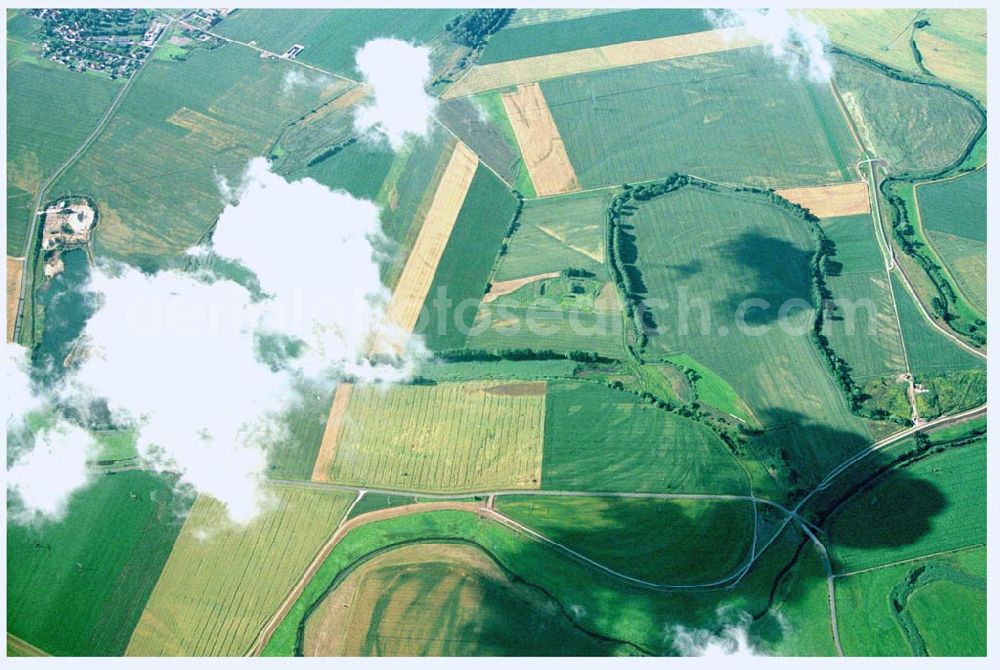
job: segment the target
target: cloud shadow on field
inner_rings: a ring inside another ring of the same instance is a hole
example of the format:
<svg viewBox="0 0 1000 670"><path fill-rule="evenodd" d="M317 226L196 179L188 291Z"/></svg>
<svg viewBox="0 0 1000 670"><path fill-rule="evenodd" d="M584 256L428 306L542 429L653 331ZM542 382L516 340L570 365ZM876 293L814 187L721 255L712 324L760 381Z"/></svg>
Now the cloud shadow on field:
<svg viewBox="0 0 1000 670"><path fill-rule="evenodd" d="M749 271L748 282L745 292L735 293L725 298L721 304L726 313L735 315L740 308L746 309L746 302L764 300L770 306L758 308L751 306L743 316L746 323L752 326L763 326L777 321L782 304L791 299L810 301L809 271L813 252L812 248L804 250L785 240L758 230L744 233L733 239L719 244L714 248L724 261L732 263Z"/></svg>
<svg viewBox="0 0 1000 670"><path fill-rule="evenodd" d="M831 534L827 539L829 548L844 547L882 549L903 548L914 544L934 530L934 519L948 507L948 501L943 491L932 481L912 474L908 466L927 458L933 449L920 453L921 438L915 438L912 446L873 453L832 481L827 488L816 493L803 508L805 517ZM775 408L760 414L764 424L770 427L763 435L755 438L758 450L765 450L797 473L794 484L798 492L790 496L793 501L801 500L803 491L812 490L835 466L867 448L872 442L862 434L841 430L810 421L801 413ZM856 523L838 523L833 533L831 523L848 502L866 494L872 494L872 509L857 517ZM816 464L813 454L829 455L822 464Z"/></svg>
<svg viewBox="0 0 1000 670"><path fill-rule="evenodd" d="M673 274L675 279L680 280L689 278L699 273L703 270L703 262L699 259L695 259L684 263L663 266Z"/></svg>

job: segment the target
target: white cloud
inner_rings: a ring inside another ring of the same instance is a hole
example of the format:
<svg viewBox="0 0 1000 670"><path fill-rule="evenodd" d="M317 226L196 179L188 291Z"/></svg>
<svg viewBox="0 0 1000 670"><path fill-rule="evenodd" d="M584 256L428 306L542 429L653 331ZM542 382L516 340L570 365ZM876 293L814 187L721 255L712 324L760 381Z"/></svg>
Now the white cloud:
<svg viewBox="0 0 1000 670"><path fill-rule="evenodd" d="M737 34L748 35L761 40L770 47L773 57L787 66L791 77L796 78L803 75L815 83L828 83L831 77L833 68L825 52L829 39L825 28L785 9L776 9L728 10L705 10L705 14L717 28L737 28Z"/></svg>
<svg viewBox="0 0 1000 670"><path fill-rule="evenodd" d="M682 626L673 627L673 645L678 654L685 656L718 657L725 656L752 656L757 655L749 640L748 629L752 619L746 612L736 613L729 608L723 607L716 613L723 625L719 633L707 630L689 629Z"/></svg>
<svg viewBox="0 0 1000 670"><path fill-rule="evenodd" d="M287 376L276 374L256 356L253 338L257 310L247 290L230 281L208 282L174 270L148 276L130 267L113 271L100 267L93 272L89 289L100 295L101 305L87 323L84 332L89 351L70 380L69 395L77 398L104 397L117 422L134 425L139 429L138 447L153 466L180 473L184 483L225 503L232 518L243 522L255 516L261 497L259 485L266 466L266 447L282 429L277 417L292 394Z"/></svg>
<svg viewBox="0 0 1000 670"><path fill-rule="evenodd" d="M370 381L391 381L407 378L426 353L419 338L413 337L391 324L384 314L390 291L382 284L376 259L376 248L382 236L377 206L368 201L356 199L343 191L332 191L312 179L290 182L270 172L264 159L254 159L247 170L238 205L227 207L220 217L212 241L216 254L238 261L256 274L262 290L272 298L260 304L261 329L296 337L308 346L293 365L311 377L332 369ZM366 355L377 342L386 351L402 354L396 366L371 364Z"/></svg>
<svg viewBox="0 0 1000 670"><path fill-rule="evenodd" d="M356 65L371 89L373 101L359 108L355 118L355 128L360 134L385 136L394 150L400 150L408 136L423 136L427 134L436 102L424 89L431 76L430 49L393 38L380 38L369 41L356 52Z"/></svg>
<svg viewBox="0 0 1000 670"><path fill-rule="evenodd" d="M89 433L83 429L60 420L54 426L41 430L35 438L33 446L15 458L7 473L8 487L19 503L10 509L12 519L21 523L28 523L42 519L59 519L64 515L70 498L75 491L88 483L89 475L87 461L96 446Z"/></svg>

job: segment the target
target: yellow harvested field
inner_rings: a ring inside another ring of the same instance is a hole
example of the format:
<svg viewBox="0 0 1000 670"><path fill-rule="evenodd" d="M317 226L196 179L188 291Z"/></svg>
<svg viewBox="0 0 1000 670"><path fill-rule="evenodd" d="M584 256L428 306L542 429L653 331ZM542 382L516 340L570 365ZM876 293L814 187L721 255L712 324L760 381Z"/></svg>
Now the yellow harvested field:
<svg viewBox="0 0 1000 670"><path fill-rule="evenodd" d="M334 451L334 456L326 481L359 486L421 492L470 492L491 489L533 489L540 486L546 391L546 382L503 383L493 382L470 382L429 385L357 386L352 390Z"/></svg>
<svg viewBox="0 0 1000 670"><path fill-rule="evenodd" d="M867 185L866 181L857 181L837 184L809 187L782 189L776 190L777 194L808 209L818 217L823 218L870 213L870 204Z"/></svg>
<svg viewBox="0 0 1000 670"><path fill-rule="evenodd" d="M6 260L6 267L7 277L6 281L7 301L6 309L7 321L7 342L13 341L14 328L20 293L24 260L20 259L12 258L8 256Z"/></svg>
<svg viewBox="0 0 1000 670"><path fill-rule="evenodd" d="M511 124L526 167L538 196L553 195L580 190L580 185L565 149L563 141L538 83L519 85L516 90L502 95L502 102Z"/></svg>
<svg viewBox="0 0 1000 670"><path fill-rule="evenodd" d="M559 77L619 67L674 59L747 47L760 44L760 40L750 37L735 29L721 29L653 39L629 42L533 57L474 67L443 94L444 99L456 98L476 93Z"/></svg>
<svg viewBox="0 0 1000 670"><path fill-rule="evenodd" d="M332 491L306 485L269 485L265 490L269 499L264 510L244 526L229 521L225 507L213 498L201 496L195 501L128 644L126 656L235 656L247 653L268 621L344 517L354 497L352 493Z"/></svg>
<svg viewBox="0 0 1000 670"><path fill-rule="evenodd" d="M320 447L311 477L312 481L325 481L326 477L334 458L337 443L350 397L352 385L342 381L336 390Z"/></svg>
<svg viewBox="0 0 1000 670"><path fill-rule="evenodd" d="M478 166L478 158L463 142L457 142L453 152L436 190L430 207L392 295L387 311L390 320L404 330L412 331L417 321L433 280L437 268Z"/></svg>
<svg viewBox="0 0 1000 670"><path fill-rule="evenodd" d="M545 279L554 278L559 276L560 272L548 272L525 277L503 281L496 282L492 284L489 292L483 298L483 303L488 303L497 299L498 297L512 293L518 289L533 282Z"/></svg>

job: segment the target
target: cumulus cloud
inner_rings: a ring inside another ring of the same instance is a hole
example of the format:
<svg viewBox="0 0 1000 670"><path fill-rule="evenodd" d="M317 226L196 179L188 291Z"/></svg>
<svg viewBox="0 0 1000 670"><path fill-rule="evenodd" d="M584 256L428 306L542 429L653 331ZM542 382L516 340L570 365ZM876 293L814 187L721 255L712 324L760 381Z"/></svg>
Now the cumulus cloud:
<svg viewBox="0 0 1000 670"><path fill-rule="evenodd" d="M267 502L263 488L269 448L286 443L289 435L283 417L301 398L302 391L347 377L364 383L406 380L428 355L421 339L394 326L385 315L389 292L381 283L376 257L381 228L376 205L327 188L311 179L290 182L271 172L263 158L252 160L241 183L227 185L222 195L230 201L221 214L210 245L190 250L204 261L199 271L166 270L148 275L128 265L104 263L93 269L86 288L96 307L83 328L83 352L54 395L58 403L49 406L31 386L27 350L9 346L5 360L8 395L8 436L12 421L41 406L57 417L58 407L73 406L83 415L96 398L105 401L115 425L135 427L140 454L149 467L178 474L181 485L215 498L226 506L231 520L241 523L251 520ZM73 491L86 483L88 433L57 418L55 426L26 441L8 473L26 510L47 515L60 515ZM228 271L237 266L254 281L237 281Z"/></svg>
<svg viewBox="0 0 1000 670"><path fill-rule="evenodd" d="M390 291L382 284L376 259L382 236L377 207L369 201L357 199L342 191L332 191L312 179L290 182L269 171L264 159L255 159L249 165L237 205L227 207L219 219L212 241L215 254L238 261L255 274L262 291L270 297L260 305L261 330L291 336L306 345L291 364L311 377L331 368L366 381L398 381L411 375L416 365L427 355L421 340L398 328L385 317ZM373 364L367 354L373 351L392 355L394 364Z"/></svg>
<svg viewBox="0 0 1000 670"><path fill-rule="evenodd" d="M735 616L729 610L720 610L717 615L725 622L719 632L686 628L680 625L673 628L673 645L678 654L685 656L717 657L722 656L752 656L757 655L749 640L747 629L752 619L745 612Z"/></svg>
<svg viewBox="0 0 1000 670"><path fill-rule="evenodd" d="M106 401L116 423L137 427L140 452L153 467L178 472L186 484L223 502L234 519L247 520L255 514L260 500L259 483L266 466L266 447L275 436L277 418L291 393L289 382L256 357L254 330L256 310L248 290L231 281L207 281L175 270L146 275L131 267L95 270L88 289L100 296L100 305L83 330L88 352L71 377L68 398L100 397Z"/></svg>
<svg viewBox="0 0 1000 670"><path fill-rule="evenodd" d="M70 498L75 491L88 483L90 474L86 462L92 456L95 444L90 434L83 429L59 419L53 426L42 429L34 438L32 445L15 457L7 473L8 490L17 502L9 510L14 521L28 523L43 519L58 519L64 515Z"/></svg>
<svg viewBox="0 0 1000 670"><path fill-rule="evenodd" d="M829 40L825 28L785 9L726 10L705 10L706 15L715 27L735 29L737 35L747 35L761 40L769 47L774 58L787 66L791 77L796 78L803 76L815 83L828 83L834 71L825 51Z"/></svg>
<svg viewBox="0 0 1000 670"><path fill-rule="evenodd" d="M394 150L401 148L409 136L426 136L436 102L424 89L431 76L430 49L393 38L379 38L368 41L356 53L356 65L371 90L372 101L359 109L355 117L355 128L359 133L369 136L385 136Z"/></svg>

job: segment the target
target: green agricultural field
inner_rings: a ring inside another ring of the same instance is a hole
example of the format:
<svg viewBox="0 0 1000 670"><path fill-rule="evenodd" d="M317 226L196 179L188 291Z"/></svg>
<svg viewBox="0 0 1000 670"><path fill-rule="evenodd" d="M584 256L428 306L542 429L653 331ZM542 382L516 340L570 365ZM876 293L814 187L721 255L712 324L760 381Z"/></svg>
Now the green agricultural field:
<svg viewBox="0 0 1000 670"><path fill-rule="evenodd" d="M375 198L380 207L382 231L390 242L389 259L381 264L381 280L390 288L395 287L410 252L433 200L434 195L454 149L454 141L443 129L435 128L426 138L408 143L401 151L396 154Z"/></svg>
<svg viewBox="0 0 1000 670"><path fill-rule="evenodd" d="M821 554L810 544L806 544L798 560L775 585L775 604L769 613L756 621L750 626L751 636L760 640L759 644L768 655L783 656L837 656L837 650L833 637L829 597L826 582L826 568Z"/></svg>
<svg viewBox="0 0 1000 670"><path fill-rule="evenodd" d="M986 98L986 63L985 14L982 9L963 9L943 8L914 10L904 8L882 9L863 9L855 7L848 9L815 9L802 11L808 18L825 26L832 43L914 75L923 74L910 41L915 42L923 67L934 75L975 95L983 102ZM915 30L913 25L922 19L928 24Z"/></svg>
<svg viewBox="0 0 1000 670"><path fill-rule="evenodd" d="M283 88L284 79L294 66L287 62L262 59L252 50L233 44L210 50L198 49L184 62L153 61L141 72L105 130L53 188L53 192L92 193L102 217L94 235L96 252L152 269L180 263L185 250L200 239L216 219L225 204L219 189L219 177L238 183L251 157L264 155L274 136L283 126L322 102L320 89L307 87ZM264 106L256 104L264 98L270 102Z"/></svg>
<svg viewBox="0 0 1000 670"><path fill-rule="evenodd" d="M745 403L727 381L692 357L686 354L671 355L667 360L681 368L693 370L697 374L697 378L694 384L698 401L706 403L747 423L755 424L756 420Z"/></svg>
<svg viewBox="0 0 1000 670"><path fill-rule="evenodd" d="M831 554L839 571L851 571L873 567L937 552L985 543L985 485L986 441L981 439L972 445L951 448L885 475L842 505L826 524Z"/></svg>
<svg viewBox="0 0 1000 670"><path fill-rule="evenodd" d="M325 429L333 398L333 390L317 384L300 386L300 394L282 418L288 433L269 446L267 476L278 479L310 479Z"/></svg>
<svg viewBox="0 0 1000 670"><path fill-rule="evenodd" d="M766 430L757 442L773 456L783 450L803 483L820 477L826 470L865 446L869 438L861 421L852 415L809 334L812 318L809 273L814 244L807 224L759 197L689 187L641 203L637 212L621 219L628 235L633 236L638 268L657 332L650 337L649 356L687 353L723 379L737 392ZM784 316L780 308L788 302L790 309Z"/></svg>
<svg viewBox="0 0 1000 670"><path fill-rule="evenodd" d="M608 276L604 263L605 253L605 225L606 211L611 195L609 191L573 194L526 201L522 213L519 226L502 258L495 277L497 281L509 280L549 272L558 272L568 268L580 268L603 278Z"/></svg>
<svg viewBox="0 0 1000 670"><path fill-rule="evenodd" d="M41 24L38 20L19 14L12 19L8 18L7 112L7 255L24 256L28 227L33 222L32 205L39 188L61 163L70 157L96 127L100 118L120 87L120 83L104 78L71 72L64 67L39 58L30 44L31 34L26 30ZM15 31L14 22L21 27Z"/></svg>
<svg viewBox="0 0 1000 670"><path fill-rule="evenodd" d="M572 614L576 626L621 645L621 651L641 655L670 655L679 652L674 646L679 626L691 630L714 627L720 623L719 607L725 603L747 612L763 611L768 605L774 581L793 556L801 535L788 529L769 548L734 590L682 591L663 593L629 587L620 580L588 567L552 547L529 539L502 525L469 512L441 511L413 514L368 524L349 533L332 551L279 626L263 653L269 656L293 655L296 651L296 631L300 623L315 611L323 597L335 590L364 559L378 555L383 548L423 542L432 537L439 542L448 540L473 544L487 551L505 572L545 591ZM497 613L506 622L516 621L507 610Z"/></svg>
<svg viewBox="0 0 1000 670"><path fill-rule="evenodd" d="M947 9L926 9L929 25L915 32L914 39L921 54L923 66L937 77L944 79L973 94L982 102L986 102L987 63L986 52L986 14L983 8L975 9Z"/></svg>
<svg viewBox="0 0 1000 670"><path fill-rule="evenodd" d="M838 313L824 321L824 333L829 339L834 350L851 365L853 378L859 382L898 375L906 371L902 341L890 290L890 283L885 271L884 256L875 235L874 224L870 215L857 215L823 220L823 229L836 246L836 253L827 267L827 284L838 306Z"/></svg>
<svg viewBox="0 0 1000 670"><path fill-rule="evenodd" d="M538 488L541 471L542 434L546 406L544 382L514 383L493 383L482 381L468 384L396 385L385 389L369 386L353 386L338 441L332 446L334 456L328 475L329 481L368 487L429 492L462 492L517 488Z"/></svg>
<svg viewBox="0 0 1000 670"><path fill-rule="evenodd" d="M526 197L535 197L535 191L523 162L518 145L498 92L492 92L476 96L439 101L436 118L472 150L479 158L482 163L490 167L506 182Z"/></svg>
<svg viewBox="0 0 1000 670"><path fill-rule="evenodd" d="M911 595L907 608L930 656L986 656L987 606L985 589L973 587L942 580L928 584Z"/></svg>
<svg viewBox="0 0 1000 670"><path fill-rule="evenodd" d="M7 528L7 631L52 655L89 656L122 655L159 577L191 501L174 493L173 482L148 472L130 471L102 476L72 497L65 519L24 527L9 518Z"/></svg>
<svg viewBox="0 0 1000 670"><path fill-rule="evenodd" d="M945 265L950 274L954 277L957 290L980 315L985 315L987 302L987 248L985 242L978 242L955 236L928 231L926 235L935 252Z"/></svg>
<svg viewBox="0 0 1000 670"><path fill-rule="evenodd" d="M985 314L986 306L986 212L987 172L984 168L958 178L919 185L916 189L919 200L919 215L923 230L934 250L954 277L960 291L976 309Z"/></svg>
<svg viewBox="0 0 1000 670"><path fill-rule="evenodd" d="M838 577L835 581L835 590L838 613L838 627L845 653L852 656L909 656L912 651L892 609L889 592L902 581L913 567L913 562L861 572L844 577Z"/></svg>
<svg viewBox="0 0 1000 670"><path fill-rule="evenodd" d="M307 619L303 639L303 651L306 656L368 656L575 655L615 655L618 644L587 635L551 597L525 584L513 581L491 557L474 546L451 544L418 544L396 548L366 561L352 572Z"/></svg>
<svg viewBox="0 0 1000 670"><path fill-rule="evenodd" d="M559 278L535 282L480 306L475 328L468 339L467 345L489 349L526 347L550 349L561 352L583 349L618 359L623 356L623 328L620 302L613 285L606 283L604 221L610 193L594 192L525 201L518 229L506 247L494 276L494 283L572 269L581 270L593 276L578 281Z"/></svg>
<svg viewBox="0 0 1000 670"><path fill-rule="evenodd" d="M750 48L608 70L541 82L541 87L583 188L612 185L661 177L673 172L690 172L709 179L767 186L803 186L850 180L848 166L858 159L858 151L830 89L790 78L784 65L776 63L763 48ZM746 123L749 114L755 122Z"/></svg>
<svg viewBox="0 0 1000 670"><path fill-rule="evenodd" d="M853 656L904 656L915 653L903 624L910 623L918 645L923 644L930 656L983 655L985 646L985 593L972 585L985 579L985 547L979 547L855 573L836 578L839 631L845 652ZM915 571L934 574L946 578L929 580L909 592L902 612L897 612L892 604L893 595Z"/></svg>
<svg viewBox="0 0 1000 670"><path fill-rule="evenodd" d="M503 514L582 555L627 576L659 584L679 585L708 584L726 579L745 563L751 550L755 525L753 504L745 501L670 500L629 498L538 496L499 497L496 507Z"/></svg>
<svg viewBox="0 0 1000 670"><path fill-rule="evenodd" d="M236 525L228 519L226 508L212 498L199 497L188 517L128 645L127 654L135 656L177 655L241 655L249 649L259 632L304 571L306 566L342 519L354 495L348 493L275 484L266 489L270 498L264 510L249 525Z"/></svg>
<svg viewBox="0 0 1000 670"><path fill-rule="evenodd" d="M974 241L985 242L987 231L986 206L987 184L987 169L983 168L954 179L925 183L918 186L921 219L925 230L949 234Z"/></svg>
<svg viewBox="0 0 1000 670"><path fill-rule="evenodd" d="M623 11L524 25L513 23L492 37L478 62L484 64L508 61L624 42L652 39L708 30L712 28L702 9L647 9L642 10Z"/></svg>
<svg viewBox="0 0 1000 670"><path fill-rule="evenodd" d="M391 168L394 156L387 149L356 142L342 150L337 155L308 168L295 175L295 178L309 177L333 189L343 190L358 198L374 200L379 193L384 179Z"/></svg>
<svg viewBox="0 0 1000 670"><path fill-rule="evenodd" d="M424 305L428 318L423 330L426 343L433 351L463 347L475 318L475 308L484 294L501 244L516 210L517 202L504 183L481 164L476 172L437 268ZM442 295L448 302L443 305L437 301Z"/></svg>
<svg viewBox="0 0 1000 670"><path fill-rule="evenodd" d="M297 43L306 47L296 59L344 76L358 77L354 62L355 51L370 39L389 36L416 43L426 42L442 31L445 24L461 11L457 9L440 8L415 10L385 9L316 9L312 10L292 9L241 9L218 25L214 31L229 38L245 42L254 41L258 47L280 54Z"/></svg>
<svg viewBox="0 0 1000 670"><path fill-rule="evenodd" d="M911 368L916 375L927 375L955 370L979 369L985 367L985 361L964 350L930 325L903 284L894 274L892 280L899 316L900 324L904 338Z"/></svg>
<svg viewBox="0 0 1000 670"><path fill-rule="evenodd" d="M403 496L397 495L367 492L357 503L352 506L347 518L350 519L368 513L391 508L414 504L418 501L414 496Z"/></svg>
<svg viewBox="0 0 1000 670"><path fill-rule="evenodd" d="M858 128L865 145L888 163L892 173L921 173L941 170L960 159L982 123L982 117L973 103L944 88L890 78L874 66L847 56L834 56L835 83Z"/></svg>
<svg viewBox="0 0 1000 670"><path fill-rule="evenodd" d="M658 492L671 493L747 493L748 478L737 461L709 428L695 421L649 406L626 392L613 390L597 383L567 382L550 383L545 415L545 440L541 488L549 490Z"/></svg>

